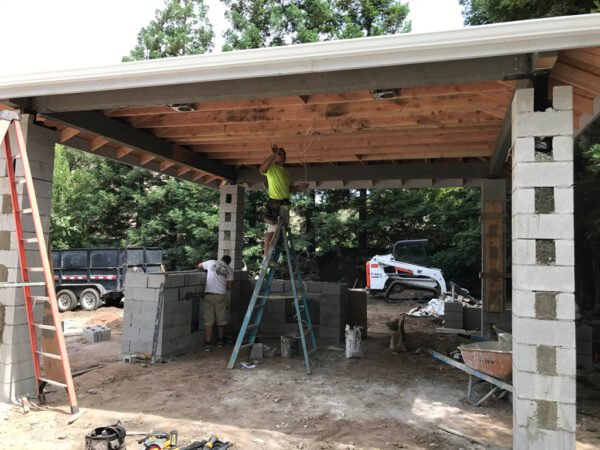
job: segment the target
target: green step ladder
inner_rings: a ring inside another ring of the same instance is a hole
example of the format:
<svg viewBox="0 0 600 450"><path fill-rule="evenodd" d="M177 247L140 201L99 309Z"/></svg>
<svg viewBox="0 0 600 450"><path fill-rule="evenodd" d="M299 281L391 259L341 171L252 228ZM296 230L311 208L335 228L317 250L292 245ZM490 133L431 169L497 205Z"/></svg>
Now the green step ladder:
<svg viewBox="0 0 600 450"><path fill-rule="evenodd" d="M294 248L292 233L286 225L279 221L271 242L277 244L271 245L267 255L264 259L261 268L248 308L227 367L233 370L241 348L254 345L268 300L282 301L293 299L295 311L295 318L298 322L299 336L301 342L307 374L311 374L311 365L310 356L313 354L318 367L320 363L315 336L307 301L305 289ZM279 258L284 253L290 277L291 293L271 295L270 290ZM312 349L308 350L307 339L309 335Z"/></svg>

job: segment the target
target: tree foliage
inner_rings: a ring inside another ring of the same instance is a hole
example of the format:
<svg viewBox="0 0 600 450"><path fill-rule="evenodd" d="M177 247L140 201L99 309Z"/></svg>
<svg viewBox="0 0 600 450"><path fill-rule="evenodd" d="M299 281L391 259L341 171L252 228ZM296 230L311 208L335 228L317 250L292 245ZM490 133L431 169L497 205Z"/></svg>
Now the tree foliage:
<svg viewBox="0 0 600 450"><path fill-rule="evenodd" d="M142 28L138 34L138 43L128 56L123 57L123 61L128 61L154 59L169 57L202 54L209 51L213 48L214 32L207 16L208 9L203 0L167 0L164 10L156 10L155 18L147 26Z"/></svg>
<svg viewBox="0 0 600 450"><path fill-rule="evenodd" d="M397 33L410 30L410 23L406 19L408 12L408 5L397 0L225 0L221 0L228 8L227 17L230 21L230 27L225 33L225 42L224 51L286 45L291 44L313 42L324 40L341 39Z"/></svg>
<svg viewBox="0 0 600 450"><path fill-rule="evenodd" d="M560 0L556 1L538 0L460 0L460 3L463 7L463 13L466 25L476 25L523 20L537 18L572 15L583 14L592 12L594 8L598 8L598 0Z"/></svg>

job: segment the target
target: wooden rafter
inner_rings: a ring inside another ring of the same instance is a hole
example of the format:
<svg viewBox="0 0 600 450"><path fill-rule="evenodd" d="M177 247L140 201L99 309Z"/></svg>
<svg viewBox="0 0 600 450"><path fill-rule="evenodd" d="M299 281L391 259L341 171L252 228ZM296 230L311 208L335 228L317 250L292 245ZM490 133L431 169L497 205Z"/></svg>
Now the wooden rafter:
<svg viewBox="0 0 600 450"><path fill-rule="evenodd" d="M144 166L155 159L156 159L156 156L151 154L144 154L139 157L139 164L142 166Z"/></svg>
<svg viewBox="0 0 600 450"><path fill-rule="evenodd" d="M90 151L94 152L95 151L109 142L106 138L100 136L93 139L90 144Z"/></svg>
<svg viewBox="0 0 600 450"><path fill-rule="evenodd" d="M125 156L133 152L133 149L126 147L122 146L117 149L117 157L118 159L122 159Z"/></svg>
<svg viewBox="0 0 600 450"><path fill-rule="evenodd" d="M67 141L80 133L80 130L73 128L67 127L60 131L59 142L63 143Z"/></svg>
<svg viewBox="0 0 600 450"><path fill-rule="evenodd" d="M159 165L160 171L164 171L168 169L174 165L175 163L171 161L162 161Z"/></svg>

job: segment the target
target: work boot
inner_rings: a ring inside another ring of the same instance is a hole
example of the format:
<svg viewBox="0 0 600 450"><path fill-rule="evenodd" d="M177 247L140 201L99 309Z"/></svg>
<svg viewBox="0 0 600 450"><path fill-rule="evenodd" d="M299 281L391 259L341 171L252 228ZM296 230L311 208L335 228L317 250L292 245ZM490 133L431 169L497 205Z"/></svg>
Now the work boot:
<svg viewBox="0 0 600 450"><path fill-rule="evenodd" d="M219 348L223 348L224 344L223 340L217 340L216 345Z"/></svg>
<svg viewBox="0 0 600 450"><path fill-rule="evenodd" d="M213 348L212 343L210 342L206 342L204 348L205 352L211 352Z"/></svg>

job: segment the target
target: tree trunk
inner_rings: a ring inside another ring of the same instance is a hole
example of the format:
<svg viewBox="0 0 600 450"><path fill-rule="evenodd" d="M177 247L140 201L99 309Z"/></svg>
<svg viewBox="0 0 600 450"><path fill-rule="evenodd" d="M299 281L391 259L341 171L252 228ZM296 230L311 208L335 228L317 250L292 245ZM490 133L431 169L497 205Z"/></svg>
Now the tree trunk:
<svg viewBox="0 0 600 450"><path fill-rule="evenodd" d="M358 244L358 254L360 255L364 254L367 250L367 232L365 223L368 217L367 210L367 189L359 189L359 203L358 207L359 219Z"/></svg>

